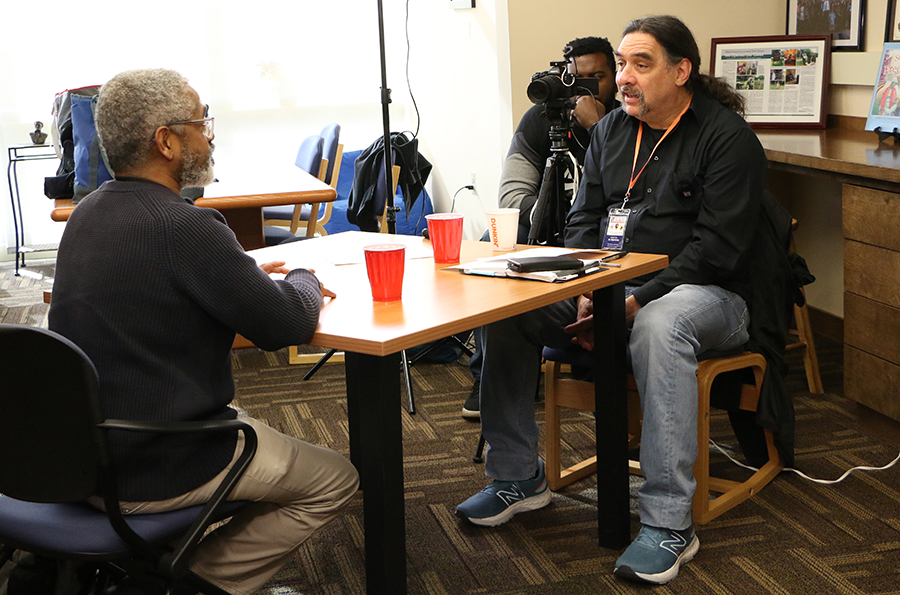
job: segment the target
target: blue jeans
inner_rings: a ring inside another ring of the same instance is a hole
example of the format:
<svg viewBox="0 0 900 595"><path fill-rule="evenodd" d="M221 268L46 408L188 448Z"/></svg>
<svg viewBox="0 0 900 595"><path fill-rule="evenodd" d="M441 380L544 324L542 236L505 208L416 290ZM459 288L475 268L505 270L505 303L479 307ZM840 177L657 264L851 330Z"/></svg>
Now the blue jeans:
<svg viewBox="0 0 900 595"><path fill-rule="evenodd" d="M646 481L638 494L642 524L684 530L691 522L691 510L695 484L691 470L697 455L697 356L705 351L738 349L748 341L749 314L742 297L716 286L683 285L640 309L635 319L629 343L630 356L643 407L641 462ZM543 345L558 347L567 345L572 339L562 329L576 318L576 300L568 300L483 327L482 339L484 348L481 384L481 411L482 429L489 448L485 473L494 479L513 480L533 477L537 469L539 431L535 421L533 397L540 373L540 356Z"/></svg>
<svg viewBox="0 0 900 595"><path fill-rule="evenodd" d="M481 327L473 329L473 339L474 345L473 354L469 360L469 368L474 381L477 383L481 380L482 356L483 349L481 335ZM517 238L517 244L527 244L530 231L530 226L519 223ZM489 235L489 231L485 231L480 241L486 242L490 240Z"/></svg>

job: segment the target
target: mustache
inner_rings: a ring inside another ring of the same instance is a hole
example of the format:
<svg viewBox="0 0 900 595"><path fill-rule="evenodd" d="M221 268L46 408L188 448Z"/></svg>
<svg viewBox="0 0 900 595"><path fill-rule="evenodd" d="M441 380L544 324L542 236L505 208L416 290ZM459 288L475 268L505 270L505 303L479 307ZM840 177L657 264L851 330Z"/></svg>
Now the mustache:
<svg viewBox="0 0 900 595"><path fill-rule="evenodd" d="M626 93L634 95L640 99L643 99L643 94L630 85L624 85L619 89L620 93Z"/></svg>

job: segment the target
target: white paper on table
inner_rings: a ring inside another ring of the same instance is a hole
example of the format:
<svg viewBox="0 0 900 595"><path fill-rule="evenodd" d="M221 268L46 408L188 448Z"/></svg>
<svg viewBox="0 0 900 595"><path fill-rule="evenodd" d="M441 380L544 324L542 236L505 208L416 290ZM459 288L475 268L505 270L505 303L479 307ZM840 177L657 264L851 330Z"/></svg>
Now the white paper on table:
<svg viewBox="0 0 900 595"><path fill-rule="evenodd" d="M367 241L361 242L356 246L343 246L338 250L332 250L322 256L335 265L360 264L365 262L365 256L364 247L379 244L368 239ZM386 241L381 243L402 243L406 246L405 255L405 259L433 258L433 250L422 242L422 238L415 238L416 241L408 242Z"/></svg>

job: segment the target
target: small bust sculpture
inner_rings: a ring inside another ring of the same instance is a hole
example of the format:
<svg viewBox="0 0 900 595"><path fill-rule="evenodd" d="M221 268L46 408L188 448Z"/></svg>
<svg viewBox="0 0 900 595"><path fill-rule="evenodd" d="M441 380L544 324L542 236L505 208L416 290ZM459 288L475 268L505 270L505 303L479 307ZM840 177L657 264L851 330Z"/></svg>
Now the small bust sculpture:
<svg viewBox="0 0 900 595"><path fill-rule="evenodd" d="M36 145L42 145L45 141L47 137L46 133L42 132L43 123L37 120L34 125L35 125L35 131L30 133L31 141Z"/></svg>

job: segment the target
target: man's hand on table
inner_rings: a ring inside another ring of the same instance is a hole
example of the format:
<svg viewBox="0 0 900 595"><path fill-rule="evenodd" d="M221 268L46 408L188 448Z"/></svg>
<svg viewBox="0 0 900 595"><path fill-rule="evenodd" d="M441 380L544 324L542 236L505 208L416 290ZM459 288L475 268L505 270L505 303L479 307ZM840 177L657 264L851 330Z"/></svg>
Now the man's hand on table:
<svg viewBox="0 0 900 595"><path fill-rule="evenodd" d="M259 265L262 270L267 274L288 274L291 270L285 267L286 261L274 261ZM323 298L327 297L332 299L336 298L336 294L332 291L328 289L319 280L320 290ZM315 273L315 269L308 269L311 273Z"/></svg>

